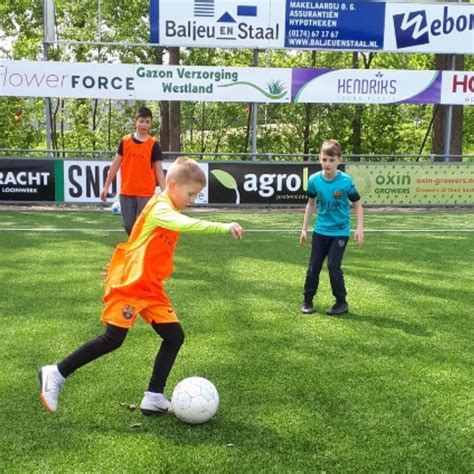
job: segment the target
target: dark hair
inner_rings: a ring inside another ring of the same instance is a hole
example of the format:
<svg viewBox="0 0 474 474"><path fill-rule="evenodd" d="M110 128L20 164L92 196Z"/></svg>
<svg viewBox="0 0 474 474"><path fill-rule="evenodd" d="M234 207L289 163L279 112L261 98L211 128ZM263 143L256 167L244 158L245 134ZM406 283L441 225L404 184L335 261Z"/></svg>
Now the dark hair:
<svg viewBox="0 0 474 474"><path fill-rule="evenodd" d="M340 158L342 155L342 149L341 145L338 140L333 139L329 139L324 141L321 147L320 154L325 154L330 156L333 157L335 156Z"/></svg>
<svg viewBox="0 0 474 474"><path fill-rule="evenodd" d="M143 106L144 107L140 107L136 113L135 118L136 121L139 118L148 118L152 119L153 117L151 110L147 107Z"/></svg>

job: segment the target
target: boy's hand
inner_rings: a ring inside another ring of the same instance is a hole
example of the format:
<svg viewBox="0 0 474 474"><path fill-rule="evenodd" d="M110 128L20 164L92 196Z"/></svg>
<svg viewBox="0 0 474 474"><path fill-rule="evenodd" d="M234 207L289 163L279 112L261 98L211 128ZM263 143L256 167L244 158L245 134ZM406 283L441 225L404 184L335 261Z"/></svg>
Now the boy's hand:
<svg viewBox="0 0 474 474"><path fill-rule="evenodd" d="M357 228L354 235L354 238L360 248L363 244L364 240L364 232L363 228Z"/></svg>
<svg viewBox="0 0 474 474"><path fill-rule="evenodd" d="M107 194L108 194L107 190L103 189L100 194L100 197L101 201L105 203L107 200Z"/></svg>
<svg viewBox="0 0 474 474"><path fill-rule="evenodd" d="M234 238L238 240L239 240L243 238L243 233L244 233L243 229L240 225L240 224L234 222L229 224L229 231Z"/></svg>
<svg viewBox="0 0 474 474"><path fill-rule="evenodd" d="M307 232L306 230L302 230L301 232L299 241L300 245L304 246L307 242Z"/></svg>

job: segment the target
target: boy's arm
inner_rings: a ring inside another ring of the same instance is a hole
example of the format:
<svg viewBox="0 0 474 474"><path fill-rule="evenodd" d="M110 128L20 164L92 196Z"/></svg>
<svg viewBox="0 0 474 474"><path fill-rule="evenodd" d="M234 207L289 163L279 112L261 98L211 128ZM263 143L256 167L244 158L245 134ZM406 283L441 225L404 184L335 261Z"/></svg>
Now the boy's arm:
<svg viewBox="0 0 474 474"><path fill-rule="evenodd" d="M363 207L360 199L352 203L356 214L357 225L354 237L358 245L362 247L364 240L364 216Z"/></svg>
<svg viewBox="0 0 474 474"><path fill-rule="evenodd" d="M164 173L161 161L155 161L154 164L154 169L158 184L160 188L160 191L163 192L166 186Z"/></svg>
<svg viewBox="0 0 474 474"><path fill-rule="evenodd" d="M122 156L117 153L115 156L111 166L110 166L103 189L100 194L100 199L105 203L107 199L108 190L117 173L120 168L122 161Z"/></svg>
<svg viewBox="0 0 474 474"><path fill-rule="evenodd" d="M307 241L307 229L309 225L313 211L315 207L315 198L313 198L309 197L307 205L305 209L304 218L303 224L300 237L300 245L305 245Z"/></svg>
<svg viewBox="0 0 474 474"><path fill-rule="evenodd" d="M182 233L218 234L222 234L231 233L234 238L241 239L243 235L243 231L240 225L236 223L221 223L208 221L189 217L178 212L166 205L157 205L151 218L153 225Z"/></svg>

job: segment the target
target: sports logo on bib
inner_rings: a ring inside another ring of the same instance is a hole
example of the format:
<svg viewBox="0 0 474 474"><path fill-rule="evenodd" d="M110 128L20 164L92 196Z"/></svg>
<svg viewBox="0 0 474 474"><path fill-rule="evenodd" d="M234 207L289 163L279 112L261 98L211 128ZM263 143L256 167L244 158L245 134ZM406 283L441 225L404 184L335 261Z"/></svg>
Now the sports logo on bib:
<svg viewBox="0 0 474 474"><path fill-rule="evenodd" d="M339 199L341 198L343 194L342 191L338 190L336 190L335 192L334 190L333 196L335 199Z"/></svg>
<svg viewBox="0 0 474 474"><path fill-rule="evenodd" d="M129 305L124 305L122 312L123 317L128 320L132 318L134 314L135 310L135 309L133 306Z"/></svg>

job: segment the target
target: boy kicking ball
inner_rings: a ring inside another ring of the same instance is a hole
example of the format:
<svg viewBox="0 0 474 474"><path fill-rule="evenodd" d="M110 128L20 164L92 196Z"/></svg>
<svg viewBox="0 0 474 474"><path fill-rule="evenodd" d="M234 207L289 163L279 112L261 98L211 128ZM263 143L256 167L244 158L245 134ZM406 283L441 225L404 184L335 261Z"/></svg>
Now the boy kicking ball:
<svg viewBox="0 0 474 474"><path fill-rule="evenodd" d="M104 300L105 304L101 319L105 326L105 333L87 342L56 365L47 365L40 368L39 373L41 391L40 399L45 409L50 413L57 412L60 391L68 377L79 368L120 347L139 314L162 339L154 364L150 380L140 405L143 414L148 415L172 411L171 402L163 395L166 382L184 338L184 334L174 309L164 290L163 283L172 273L174 252L181 233L220 234L230 234L236 239L243 239L243 228L237 223L216 223L184 216L180 212L193 203L199 193L206 184L206 177L196 161L186 157L180 157L169 168L166 178L166 188L163 193L152 197L138 218L127 243L119 244L114 251L106 279Z"/></svg>
<svg viewBox="0 0 474 474"><path fill-rule="evenodd" d="M313 299L316 294L319 283L319 277L324 261L327 257L330 282L333 295L336 299L335 304L325 312L331 316L338 316L347 314L349 309L346 299L346 289L341 264L350 233L350 201L355 209L357 224L355 235L355 239L358 245L362 246L364 238L363 219L363 209L359 195L350 176L337 169L342 162L342 155L341 146L337 140L326 140L321 147L319 160L322 168L320 172L314 174L309 178L307 194L309 199L305 211L303 225L300 237L300 244L304 246L307 242L307 229L316 204L317 208L317 217L312 236L312 249L304 286L304 296L301 312L305 314L314 313Z"/></svg>

